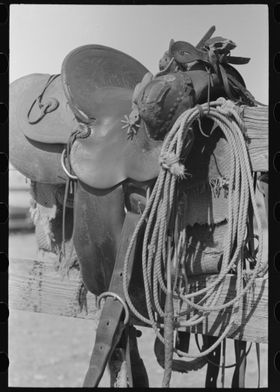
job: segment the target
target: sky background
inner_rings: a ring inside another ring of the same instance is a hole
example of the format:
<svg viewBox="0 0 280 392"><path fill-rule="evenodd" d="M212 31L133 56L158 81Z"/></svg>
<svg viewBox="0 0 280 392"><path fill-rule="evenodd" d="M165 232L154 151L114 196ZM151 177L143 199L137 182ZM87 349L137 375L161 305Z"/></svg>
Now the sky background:
<svg viewBox="0 0 280 392"><path fill-rule="evenodd" d="M236 43L237 47L232 51L232 55L250 57L251 61L246 65L235 66L244 78L248 88L258 101L268 104L268 9L266 5L122 5L33 5L17 4L10 6L10 81L31 73L44 73L55 74L60 73L62 61L69 52L79 46L90 44L102 44L122 51L137 59L153 73L158 72L158 62L162 55L168 48L170 39L183 40L195 45L212 25L217 26L214 34L230 39Z"/></svg>

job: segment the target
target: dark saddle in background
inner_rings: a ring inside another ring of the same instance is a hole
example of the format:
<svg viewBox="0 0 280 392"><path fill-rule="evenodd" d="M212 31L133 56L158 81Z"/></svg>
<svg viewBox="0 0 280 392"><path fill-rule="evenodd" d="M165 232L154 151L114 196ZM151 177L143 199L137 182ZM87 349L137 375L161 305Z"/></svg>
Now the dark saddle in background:
<svg viewBox="0 0 280 392"><path fill-rule="evenodd" d="M45 74L32 74L23 77L13 82L10 87L9 137L9 157L11 162L14 167L31 180L43 183L52 183L54 184L65 183L66 176L61 166L60 159L64 146L70 135L77 125L75 118L67 103L66 99L62 86L61 77L58 76L49 83L51 75ZM41 98L41 105L50 102L53 104L59 102L47 110L44 116L44 110L41 110L38 101L47 84L49 85Z"/></svg>

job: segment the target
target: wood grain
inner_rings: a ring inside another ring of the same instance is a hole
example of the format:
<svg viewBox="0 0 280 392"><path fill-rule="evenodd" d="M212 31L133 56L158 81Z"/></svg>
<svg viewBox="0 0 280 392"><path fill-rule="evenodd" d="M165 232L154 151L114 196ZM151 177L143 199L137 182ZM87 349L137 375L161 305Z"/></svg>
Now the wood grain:
<svg viewBox="0 0 280 392"><path fill-rule="evenodd" d="M258 107L254 107L244 106L242 115L244 122L246 130L246 134L248 138L247 145L252 165L253 171L268 171L268 137L269 133L268 112L268 106Z"/></svg>
<svg viewBox="0 0 280 392"><path fill-rule="evenodd" d="M76 269L69 272L69 276L63 278L55 269L55 259L50 258L45 260L21 259L10 259L9 270L9 307L13 309L72 317L88 319L97 321L100 313L96 305L96 298L92 293L87 293L86 301L87 305L80 309L79 300L81 281L79 273ZM268 339L268 280L258 278L245 297L240 313L241 327L232 329L230 337L254 342L267 343ZM192 329L192 332L202 332L209 335L218 336L224 328L231 314L231 308L223 312L211 312L209 316L201 326ZM219 301L222 303L231 299L235 296L235 279L234 275L229 275L225 281ZM213 280L215 276L191 278L191 290L197 290ZM175 308L179 306L175 303Z"/></svg>

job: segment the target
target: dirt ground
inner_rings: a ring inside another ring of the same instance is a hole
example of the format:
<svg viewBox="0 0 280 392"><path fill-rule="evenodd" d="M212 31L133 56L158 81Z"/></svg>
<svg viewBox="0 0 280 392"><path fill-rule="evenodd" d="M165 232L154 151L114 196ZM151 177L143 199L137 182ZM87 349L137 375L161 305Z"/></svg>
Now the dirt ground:
<svg viewBox="0 0 280 392"><path fill-rule="evenodd" d="M26 312L10 309L9 326L9 387L81 387L86 372L94 342L96 326L93 321ZM143 335L138 341L141 355L144 361L148 374L151 386L160 387L163 374L163 370L157 363L153 353L154 335L152 329L142 328ZM27 258L36 256L36 244L34 234L29 232L19 232L10 234L9 249L9 256ZM171 387L204 387L206 366L202 369L185 374L173 373ZM257 386L257 360L254 344L248 356L246 379L246 387L251 388ZM261 345L261 387L267 387L268 350L266 345ZM228 364L234 362L233 348L232 341L228 338L226 360ZM226 380L225 387L230 387L233 369L226 369ZM108 372L106 371L101 382L100 386L109 386Z"/></svg>

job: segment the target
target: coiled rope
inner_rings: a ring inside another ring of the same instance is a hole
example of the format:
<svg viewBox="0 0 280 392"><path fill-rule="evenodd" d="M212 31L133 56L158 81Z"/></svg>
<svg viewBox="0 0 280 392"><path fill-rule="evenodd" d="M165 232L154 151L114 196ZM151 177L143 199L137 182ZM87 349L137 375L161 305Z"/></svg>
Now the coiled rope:
<svg viewBox="0 0 280 392"><path fill-rule="evenodd" d="M173 353L188 358L200 358L208 354L218 346L229 333L233 326L240 326L240 316L238 310L244 297L254 282L257 276L266 273L267 267L263 253L263 236L260 219L255 198L251 167L244 137L244 125L233 102L220 97L218 100L200 105L184 112L176 121L163 143L160 159L161 168L160 172L142 215L134 232L125 257L123 276L123 288L126 301L132 313L143 322L152 326L158 339L165 344L165 372L162 386L169 386L172 368ZM228 223L223 245L224 251L220 271L214 280L206 287L195 292L188 292L188 287L182 287L182 279L171 279L171 265L175 266L175 272L183 265L186 250L185 233L183 229L178 236L172 225L172 218L175 214L177 188L179 181L187 175L185 167L182 162L192 145L194 137L192 126L195 121L199 121L202 114L213 120L221 130L230 146L230 154L229 158L232 175L229 180L228 189ZM233 310L228 324L216 342L210 347L196 354L186 353L173 347L173 329L180 326L189 327L202 323L211 311L220 311L231 306ZM142 267L148 317L143 316L135 307L129 296L127 274L130 252L141 228L145 224L146 225L143 242L142 259ZM248 211L252 207L255 218L258 234L258 252L256 256L254 268L246 272L246 283L244 283L243 258L245 245L248 240L247 231L247 223ZM236 297L224 303L218 303L226 276L231 270L236 270ZM183 312L173 310L173 299L178 299L183 303L187 303L188 310ZM161 304L161 295L166 297L165 310ZM159 332L159 328L164 328L164 336ZM194 302L198 296L199 300Z"/></svg>

